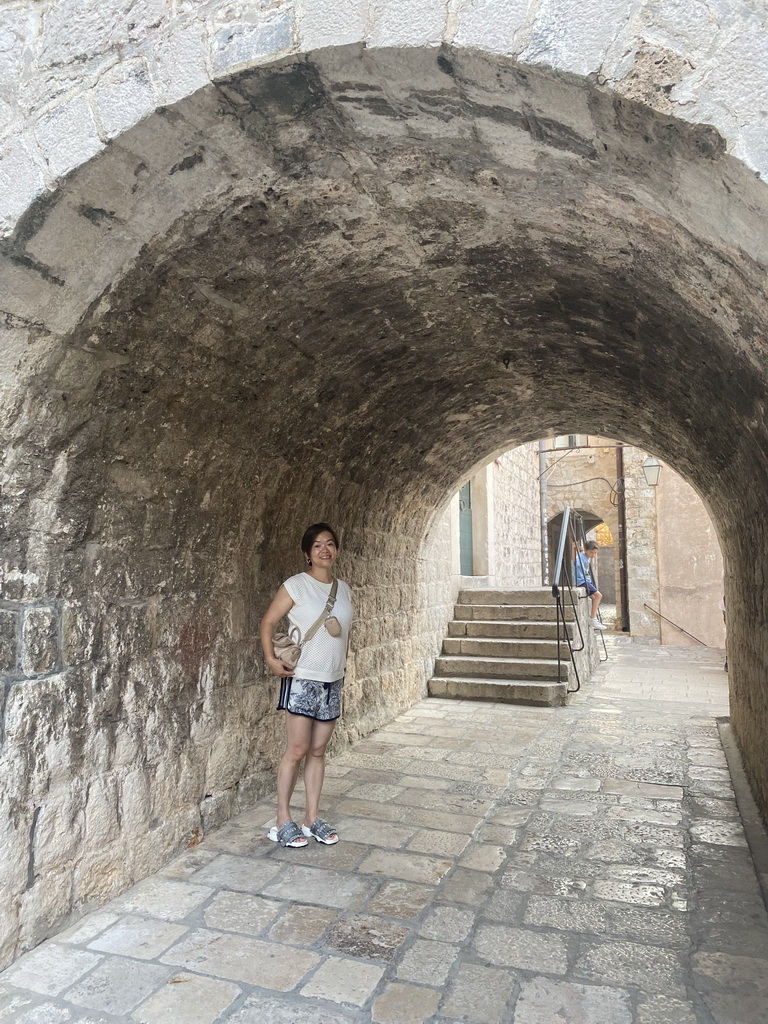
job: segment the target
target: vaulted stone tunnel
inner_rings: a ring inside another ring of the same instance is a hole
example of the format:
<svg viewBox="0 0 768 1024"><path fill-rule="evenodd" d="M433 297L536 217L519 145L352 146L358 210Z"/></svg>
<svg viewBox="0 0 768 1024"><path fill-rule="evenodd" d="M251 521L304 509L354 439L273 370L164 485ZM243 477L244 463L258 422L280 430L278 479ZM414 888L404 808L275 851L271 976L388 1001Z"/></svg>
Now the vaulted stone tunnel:
<svg viewBox="0 0 768 1024"><path fill-rule="evenodd" d="M768 191L709 128L678 122L581 79L473 51L365 49L349 45L242 73L150 115L31 209L5 247L1 284L13 300L17 368L5 402L3 646L3 841L12 854L4 873L0 949L5 960L83 907L157 868L173 851L263 792L271 782L281 726L256 640L257 621L278 581L297 569L297 543L306 522L328 518L343 531L343 574L356 588L359 620L340 742L375 728L422 694L450 601L443 567L433 562L424 534L460 479L495 452L554 430L610 435L655 451L696 486L717 524L727 563L733 720L757 799L768 810L768 721L765 506L768 489L765 343Z"/></svg>

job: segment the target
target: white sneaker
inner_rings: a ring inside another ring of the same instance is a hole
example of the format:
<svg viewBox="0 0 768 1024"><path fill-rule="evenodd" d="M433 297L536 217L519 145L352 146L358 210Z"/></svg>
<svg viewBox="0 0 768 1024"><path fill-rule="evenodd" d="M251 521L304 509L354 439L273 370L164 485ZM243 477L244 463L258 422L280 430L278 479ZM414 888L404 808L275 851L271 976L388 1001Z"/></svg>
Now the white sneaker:
<svg viewBox="0 0 768 1024"><path fill-rule="evenodd" d="M592 618L590 621L592 628L596 630L603 631L607 629L607 626L602 623L598 618Z"/></svg>

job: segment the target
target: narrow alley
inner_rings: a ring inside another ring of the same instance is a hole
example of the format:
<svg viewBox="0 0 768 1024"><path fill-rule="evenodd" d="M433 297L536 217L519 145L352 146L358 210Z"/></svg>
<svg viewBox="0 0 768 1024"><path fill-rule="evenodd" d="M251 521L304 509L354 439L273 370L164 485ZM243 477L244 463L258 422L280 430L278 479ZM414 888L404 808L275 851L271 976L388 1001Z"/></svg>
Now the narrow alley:
<svg viewBox="0 0 768 1024"><path fill-rule="evenodd" d="M277 848L265 838L273 810L268 801L243 814L160 871L26 955L0 977L0 1020L26 1024L295 1024L416 1024L461 1021L494 1024L758 1024L768 1021L768 918L736 803L717 722L728 714L727 681L718 650L642 646L612 636L611 659L565 709L427 699L329 764L324 813L343 838L337 847Z"/></svg>

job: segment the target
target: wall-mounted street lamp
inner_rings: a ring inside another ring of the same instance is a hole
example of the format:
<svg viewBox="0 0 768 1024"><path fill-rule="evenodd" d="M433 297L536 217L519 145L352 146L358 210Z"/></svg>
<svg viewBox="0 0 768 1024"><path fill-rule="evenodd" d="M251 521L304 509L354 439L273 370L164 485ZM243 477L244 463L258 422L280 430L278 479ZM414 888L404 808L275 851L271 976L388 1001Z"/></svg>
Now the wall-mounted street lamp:
<svg viewBox="0 0 768 1024"><path fill-rule="evenodd" d="M659 482L662 466L658 459L652 456L648 456L644 461L642 465L642 469L647 485L653 487L657 486Z"/></svg>

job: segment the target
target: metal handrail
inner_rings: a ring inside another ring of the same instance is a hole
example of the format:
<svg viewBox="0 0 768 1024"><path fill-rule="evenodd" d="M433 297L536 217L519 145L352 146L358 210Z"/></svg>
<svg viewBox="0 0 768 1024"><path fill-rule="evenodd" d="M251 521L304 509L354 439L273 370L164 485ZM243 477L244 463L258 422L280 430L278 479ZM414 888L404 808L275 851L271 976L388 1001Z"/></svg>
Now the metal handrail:
<svg viewBox="0 0 768 1024"><path fill-rule="evenodd" d="M646 603L644 603L644 607L682 632L694 640L701 645L706 647L710 646L706 642L697 637L663 614Z"/></svg>
<svg viewBox="0 0 768 1024"><path fill-rule="evenodd" d="M568 693L579 692L581 684L575 660L575 654L583 650L586 644L578 614L577 600L574 595L574 586L569 571L565 571L565 550L569 540L578 551L580 542L584 544L586 537L581 517L568 506L563 510L563 516L557 554L552 579L552 594L556 601L557 613L556 620L558 679L561 672L561 646L560 627L562 622L564 638L567 644L576 679L576 687L567 689ZM574 646L571 639L565 614L566 604L562 594L566 588L574 615L574 621L578 630L580 646ZM600 660L607 660L608 656L604 638L601 631L601 638L605 657ZM588 568L589 575L592 580L591 568ZM564 588L561 582L561 577L565 582Z"/></svg>

